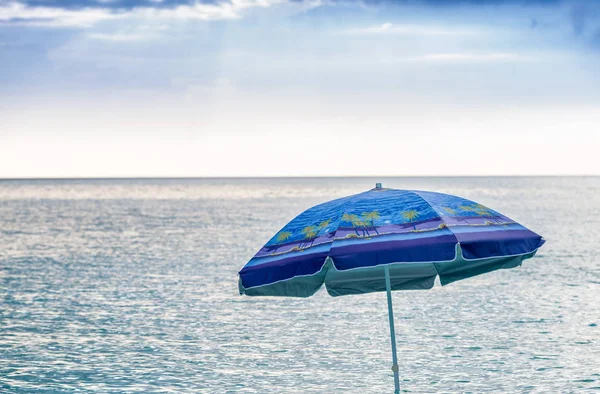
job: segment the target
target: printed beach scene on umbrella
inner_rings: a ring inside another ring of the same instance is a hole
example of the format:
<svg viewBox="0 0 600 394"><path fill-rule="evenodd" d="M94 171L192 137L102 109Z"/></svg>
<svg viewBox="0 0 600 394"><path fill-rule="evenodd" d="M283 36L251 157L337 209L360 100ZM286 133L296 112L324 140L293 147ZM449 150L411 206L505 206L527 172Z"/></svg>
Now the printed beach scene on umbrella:
<svg viewBox="0 0 600 394"><path fill-rule="evenodd" d="M516 255L533 252L543 244L541 237L505 216L485 206L460 197L435 192L400 190L378 187L363 193L323 203L305 211L290 222L270 239L247 264L241 272L241 285L246 288L262 285L292 278L299 275L313 275L321 270L328 256L332 258L334 267L339 270L397 262L430 262L451 261L459 257L469 260ZM268 276L258 275L258 270L271 267L284 267L288 268L270 272ZM293 264L301 259L304 264ZM460 252L455 248L460 242Z"/></svg>
<svg viewBox="0 0 600 394"><path fill-rule="evenodd" d="M383 189L379 192L390 196L390 205L371 205L374 201L363 195L364 201L359 208L354 207L340 215L340 209L350 198L336 200L316 206L297 217L273 237L259 252L255 257L273 256L296 252L308 251L312 248L335 241L342 241L347 244L352 244L355 239L373 238L382 241L393 239L408 239L418 237L429 237L439 235L448 227L452 227L456 231L468 232L470 227L488 226L492 230L500 225L504 231L509 226L518 229L523 228L510 219L480 204L464 199L448 195L436 196L439 193L422 192L435 206L435 210L416 194L414 198L414 206L407 210L405 206L398 206L396 198L400 194L406 194L406 191ZM437 196L438 203L434 203Z"/></svg>

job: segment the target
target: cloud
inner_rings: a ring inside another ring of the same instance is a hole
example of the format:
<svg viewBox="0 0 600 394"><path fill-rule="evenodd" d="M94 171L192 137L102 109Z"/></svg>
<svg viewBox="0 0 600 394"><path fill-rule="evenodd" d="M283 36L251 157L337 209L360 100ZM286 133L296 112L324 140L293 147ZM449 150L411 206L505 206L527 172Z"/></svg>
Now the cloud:
<svg viewBox="0 0 600 394"><path fill-rule="evenodd" d="M120 15L104 9L89 9L71 10L59 8L45 7L30 7L21 3L10 3L5 5L0 5L0 22L24 25L63 26L90 26L98 22L113 19L118 19Z"/></svg>
<svg viewBox="0 0 600 394"><path fill-rule="evenodd" d="M201 20L205 21L216 20L239 19L244 10L252 8L266 8L285 0L232 0L233 1L212 4L198 2L191 4L179 5L172 8L159 8L148 6L139 6L129 9L121 9L90 7L74 9L44 6L31 6L23 3L15 2L0 5L0 23L23 25L58 27L89 27L99 22L127 18L135 18L155 20ZM103 0L104 5L109 4Z"/></svg>
<svg viewBox="0 0 600 394"><path fill-rule="evenodd" d="M328 0L325 7L313 13L318 16L332 18L344 9L353 10L349 17L354 19L355 24L362 17L368 26L359 26L343 32L347 35L380 37L386 36L447 37L455 36L459 38L487 33L489 38L501 33L518 32L522 34L530 34L524 30L535 31L539 43L553 41L556 46L577 46L590 49L600 49L600 0ZM515 39L516 44L521 40Z"/></svg>
<svg viewBox="0 0 600 394"><path fill-rule="evenodd" d="M344 33L352 35L395 35L418 36L454 36L471 35L476 34L474 30L463 29L443 28L433 26L410 24L406 24L396 25L389 22L381 24L381 25L361 28L357 28L346 30Z"/></svg>
<svg viewBox="0 0 600 394"><path fill-rule="evenodd" d="M75 10L86 8L108 8L123 11L141 7L168 8L174 8L181 5L186 5L190 6L198 3L208 5L216 5L227 2L229 0L4 0L0 0L0 3L14 1L18 1L30 7L42 7L57 8Z"/></svg>
<svg viewBox="0 0 600 394"><path fill-rule="evenodd" d="M529 57L515 53L495 52L490 53L436 53L428 54L407 58L408 61L419 62L444 63L480 63L503 62L525 61L531 59Z"/></svg>
<svg viewBox="0 0 600 394"><path fill-rule="evenodd" d="M553 6L562 4L571 0L356 0L356 2L361 2L367 4L373 4L382 3L394 5L414 5L419 6L442 7L465 6L495 6L499 5L534 6ZM347 2L350 0L332 0L335 2Z"/></svg>
<svg viewBox="0 0 600 394"><path fill-rule="evenodd" d="M538 6L559 5L569 0L422 0L413 2L435 6L461 6L465 5L476 6L501 5L533 6ZM395 3L406 3L409 1L403 0L396 0Z"/></svg>
<svg viewBox="0 0 600 394"><path fill-rule="evenodd" d="M112 34L104 33L91 33L86 36L91 39L107 41L116 41L120 42L139 41L144 40L149 38L152 36L140 34L134 34L116 33Z"/></svg>

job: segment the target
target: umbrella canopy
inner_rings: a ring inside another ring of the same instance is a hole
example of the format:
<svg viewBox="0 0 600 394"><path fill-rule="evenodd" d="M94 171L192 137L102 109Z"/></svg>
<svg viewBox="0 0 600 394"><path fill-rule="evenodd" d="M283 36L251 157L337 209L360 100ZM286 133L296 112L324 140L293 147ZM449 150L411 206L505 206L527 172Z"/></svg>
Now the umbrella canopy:
<svg viewBox="0 0 600 394"><path fill-rule="evenodd" d="M239 293L254 296L281 296L310 297L324 284L331 296L366 293L386 290L384 267L388 265L392 290L427 289L432 288L437 275L442 285L498 269L518 267L526 259L532 257L544 242L542 237L503 215L482 205L460 197L434 192L389 189L379 186L374 189L355 195L327 202L306 210L290 222L267 242L239 273Z"/></svg>

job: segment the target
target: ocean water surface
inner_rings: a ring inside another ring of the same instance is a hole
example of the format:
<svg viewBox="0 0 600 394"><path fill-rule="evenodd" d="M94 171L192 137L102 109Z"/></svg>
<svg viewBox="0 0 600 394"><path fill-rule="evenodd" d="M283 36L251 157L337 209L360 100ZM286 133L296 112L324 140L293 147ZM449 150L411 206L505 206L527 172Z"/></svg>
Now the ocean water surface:
<svg viewBox="0 0 600 394"><path fill-rule="evenodd" d="M301 211L326 200L364 191L383 181L384 187L430 190L456 194L481 203L508 216L544 236L547 242L536 256L517 269L498 271L427 291L394 292L394 300L401 383L407 393L575 393L600 390L600 177L490 178L462 178L406 178L123 180L0 181L0 393L392 393L393 383L385 293L330 298L324 290L307 299L241 297L238 293L237 272L274 233Z"/></svg>

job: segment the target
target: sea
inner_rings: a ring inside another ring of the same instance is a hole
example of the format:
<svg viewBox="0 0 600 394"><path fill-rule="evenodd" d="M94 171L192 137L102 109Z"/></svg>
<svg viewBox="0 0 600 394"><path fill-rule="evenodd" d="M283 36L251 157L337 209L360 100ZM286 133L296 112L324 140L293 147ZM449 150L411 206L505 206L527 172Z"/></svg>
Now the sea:
<svg viewBox="0 0 600 394"><path fill-rule="evenodd" d="M393 292L393 298L402 392L417 393L579 393L600 391L600 177L432 177L378 178L354 178L10 180L0 180L0 393L393 393L392 361L385 293L331 297L323 290L306 299L239 296L237 273L269 238L303 210L324 201L372 189L378 181L385 187L436 191L459 195L495 209L545 237L546 242L535 257L516 269L497 271L429 290Z"/></svg>

